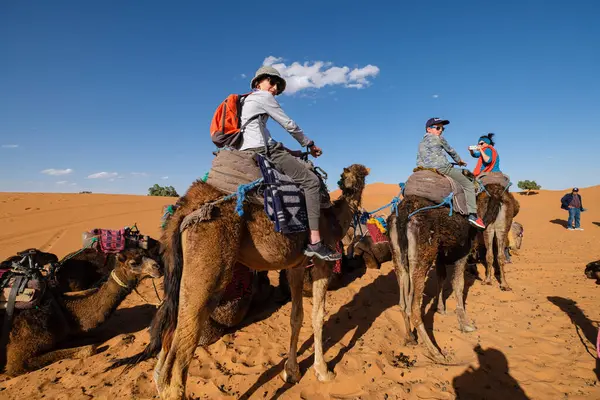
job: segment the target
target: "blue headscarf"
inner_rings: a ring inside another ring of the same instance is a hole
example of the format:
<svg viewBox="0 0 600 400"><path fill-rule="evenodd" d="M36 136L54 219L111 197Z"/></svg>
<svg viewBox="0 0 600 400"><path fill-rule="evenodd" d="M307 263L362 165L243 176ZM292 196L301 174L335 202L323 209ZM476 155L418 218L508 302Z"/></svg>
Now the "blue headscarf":
<svg viewBox="0 0 600 400"><path fill-rule="evenodd" d="M491 145L491 139L489 137L485 136L481 136L478 141L478 142L482 142L482 141L488 144L489 145Z"/></svg>

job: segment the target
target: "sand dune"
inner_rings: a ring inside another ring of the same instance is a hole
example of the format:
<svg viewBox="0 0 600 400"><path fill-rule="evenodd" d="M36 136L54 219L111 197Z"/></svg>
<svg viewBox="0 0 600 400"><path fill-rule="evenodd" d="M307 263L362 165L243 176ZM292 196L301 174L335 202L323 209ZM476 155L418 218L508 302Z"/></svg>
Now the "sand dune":
<svg viewBox="0 0 600 400"><path fill-rule="evenodd" d="M319 383L309 367L312 361L311 301L305 299L305 322L300 335L300 358L303 377L298 385L286 385L279 378L289 340L289 303L278 308L274 306L254 315L254 321L227 335L207 349L198 348L190 369L187 392L192 398L321 399L454 399L458 391L461 399L600 399L594 345L600 313L598 309L598 287L583 275L584 264L600 258L600 186L580 190L588 212L582 214L583 231L568 232L564 227L567 213L559 208L560 191L544 191L532 196L517 196L522 208L517 220L526 226L522 252L506 268L513 292L501 292L498 286L483 286L479 280L470 279L466 308L479 330L467 335L458 331L452 296L448 301L449 315L434 314L430 308L436 279L429 279L425 298L427 327L433 326L435 340L461 365L445 366L431 364L420 347L404 347L399 344L402 330L396 279L389 264L378 271L371 270L345 287L329 293L324 337L327 360L338 376L331 383ZM36 247L62 256L81 247L81 233L92 228L117 228L136 223L143 233L158 237L162 207L175 199L142 196L79 194L0 193L0 260L28 247ZM13 379L0 375L0 399L148 399L157 395L151 378L154 360L142 363L126 373L122 369L103 372L115 356L128 356L140 351L149 339L145 330L154 309L132 293L107 323L87 339L101 342L104 351L86 360L66 360ZM386 203L398 193L398 186L377 183L366 187L364 205L370 211ZM151 283L147 281L141 287L142 296L153 298Z"/></svg>

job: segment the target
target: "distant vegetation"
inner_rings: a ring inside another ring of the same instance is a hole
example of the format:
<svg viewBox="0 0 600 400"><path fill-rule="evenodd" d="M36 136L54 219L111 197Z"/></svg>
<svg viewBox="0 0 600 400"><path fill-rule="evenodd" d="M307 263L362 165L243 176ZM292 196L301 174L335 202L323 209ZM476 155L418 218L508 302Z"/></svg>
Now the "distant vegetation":
<svg viewBox="0 0 600 400"><path fill-rule="evenodd" d="M83 194L90 194L93 192L89 191L81 191L78 193Z"/></svg>
<svg viewBox="0 0 600 400"><path fill-rule="evenodd" d="M526 180L522 181L519 181L517 185L519 189L525 190L527 191L527 195L529 195L533 192L531 191L540 190L542 186L538 184L534 181Z"/></svg>
<svg viewBox="0 0 600 400"><path fill-rule="evenodd" d="M180 197L173 186L166 186L164 187L157 184L153 184L155 185L151 187L148 190L148 195L151 196L155 196L176 197Z"/></svg>

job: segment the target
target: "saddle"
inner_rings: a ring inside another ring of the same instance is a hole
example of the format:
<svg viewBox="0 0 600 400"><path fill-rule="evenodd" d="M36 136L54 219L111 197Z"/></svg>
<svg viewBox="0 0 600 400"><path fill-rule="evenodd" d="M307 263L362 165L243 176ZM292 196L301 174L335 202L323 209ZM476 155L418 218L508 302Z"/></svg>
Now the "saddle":
<svg viewBox="0 0 600 400"><path fill-rule="evenodd" d="M477 177L477 181L478 181L485 186L492 184L496 184L502 186L503 188L507 188L511 185L510 177L500 172L486 172L481 174Z"/></svg>
<svg viewBox="0 0 600 400"><path fill-rule="evenodd" d="M308 222L304 194L301 188L288 176L277 170L269 159L259 154L227 148L219 151L215 154L206 182L217 189L226 194L236 193L239 187L262 178L262 183L258 190L248 194L246 198L254 204L263 204L267 215L274 223L276 231L284 234L304 231L308 230ZM309 161L301 160L311 172L315 174L320 181L321 209L331 207L331 201L325 182L327 175Z"/></svg>
<svg viewBox="0 0 600 400"><path fill-rule="evenodd" d="M148 235L142 235L135 224L131 227L127 227L117 230L113 230L96 228L82 234L83 248L92 248L98 251L106 254L113 253L118 253L122 251L126 248L138 248L148 249Z"/></svg>
<svg viewBox="0 0 600 400"><path fill-rule="evenodd" d="M0 264L0 308L11 314L13 309L29 309L38 305L44 294L47 286L48 276L52 275L51 271L45 270L41 260L37 258L41 252L36 249L28 249L6 260ZM54 268L54 264L58 261L57 257L48 253L43 253L53 257L48 260L52 270Z"/></svg>
<svg viewBox="0 0 600 400"><path fill-rule="evenodd" d="M452 203L454 210L464 215L468 214L467 209L466 198L463 187L451 178L436 171L431 169L416 168L406 181L403 191L403 196L408 196L412 195L425 198L437 204L442 203L452 192Z"/></svg>

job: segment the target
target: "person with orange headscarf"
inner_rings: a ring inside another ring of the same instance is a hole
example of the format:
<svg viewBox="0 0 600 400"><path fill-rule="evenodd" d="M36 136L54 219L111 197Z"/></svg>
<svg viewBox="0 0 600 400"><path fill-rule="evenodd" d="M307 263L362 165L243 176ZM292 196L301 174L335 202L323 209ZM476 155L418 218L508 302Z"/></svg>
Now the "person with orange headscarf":
<svg viewBox="0 0 600 400"><path fill-rule="evenodd" d="M494 147L495 143L493 140L494 133L489 133L480 137L476 149L469 147L469 149L471 156L479 159L473 173L476 177L485 172L500 172L500 161L498 153Z"/></svg>

